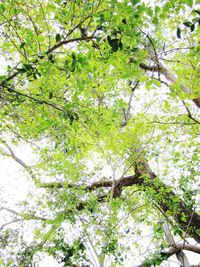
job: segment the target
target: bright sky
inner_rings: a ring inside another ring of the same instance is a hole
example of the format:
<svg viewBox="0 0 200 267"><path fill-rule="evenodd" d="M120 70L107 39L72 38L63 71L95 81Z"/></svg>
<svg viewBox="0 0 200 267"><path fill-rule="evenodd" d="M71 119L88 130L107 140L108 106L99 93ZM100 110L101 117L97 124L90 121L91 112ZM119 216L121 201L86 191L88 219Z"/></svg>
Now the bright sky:
<svg viewBox="0 0 200 267"><path fill-rule="evenodd" d="M0 157L0 197L1 205L4 206L15 209L17 212L17 202L25 200L27 195L31 188L33 188L33 184L30 179L28 179L23 170L13 159ZM50 257L46 256L40 262L40 263L35 265L35 267L60 267L60 265L54 260ZM21 148L18 152L18 156L20 153L21 158L27 158L27 150L24 146L24 150ZM4 224L6 219L5 212L3 217L1 212L0 217L0 225Z"/></svg>

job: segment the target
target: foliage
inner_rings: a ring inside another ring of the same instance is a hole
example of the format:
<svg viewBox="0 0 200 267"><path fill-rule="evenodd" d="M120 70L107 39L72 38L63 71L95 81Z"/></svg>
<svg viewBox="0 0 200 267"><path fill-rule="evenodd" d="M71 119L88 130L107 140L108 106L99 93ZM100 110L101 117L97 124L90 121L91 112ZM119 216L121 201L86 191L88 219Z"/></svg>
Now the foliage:
<svg viewBox="0 0 200 267"><path fill-rule="evenodd" d="M11 222L2 226L0 242L2 255L0 259L5 266L31 266L36 256L42 253L50 255L63 266L93 266L96 260L100 266L127 266L135 264L139 254L144 266L159 265L173 254L162 252L173 245L168 240L162 226L164 221L168 222L171 237L176 241L183 240L188 236L200 243L200 219L198 202L199 124L200 93L199 88L200 35L199 31L200 19L200 6L191 0L176 0L157 1L156 5L137 0L86 0L71 0L67 1L57 0L39 1L10 0L1 2L0 11L2 72L0 78L1 153L6 156L10 156L22 166L35 183L34 195L30 196L27 201L18 205L18 212L2 206L0 211L5 210L11 214ZM16 148L23 143L30 145L34 154L31 166L17 157L12 147ZM143 245L147 240L142 237L147 231L151 233L152 245L148 251ZM12 221L20 238L12 238ZM34 236L28 240L24 232L23 227Z"/></svg>

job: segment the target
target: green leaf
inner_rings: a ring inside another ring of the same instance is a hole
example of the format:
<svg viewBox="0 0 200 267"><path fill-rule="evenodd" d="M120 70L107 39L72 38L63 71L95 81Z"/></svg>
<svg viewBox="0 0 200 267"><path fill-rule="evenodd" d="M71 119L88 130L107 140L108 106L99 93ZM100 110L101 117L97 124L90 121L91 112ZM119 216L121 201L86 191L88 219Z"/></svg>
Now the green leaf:
<svg viewBox="0 0 200 267"><path fill-rule="evenodd" d="M45 57L45 55L39 54L38 57L40 59L44 59Z"/></svg>
<svg viewBox="0 0 200 267"><path fill-rule="evenodd" d="M20 45L20 49L22 49L26 44L26 42L22 42Z"/></svg>
<svg viewBox="0 0 200 267"><path fill-rule="evenodd" d="M4 80L8 77L6 75L0 75L0 80Z"/></svg>
<svg viewBox="0 0 200 267"><path fill-rule="evenodd" d="M57 33L55 38L56 40L56 42L60 42L61 40L61 35L58 33Z"/></svg>
<svg viewBox="0 0 200 267"><path fill-rule="evenodd" d="M176 33L178 38L181 39L181 30L178 26L177 31Z"/></svg>
<svg viewBox="0 0 200 267"><path fill-rule="evenodd" d="M185 3L190 7L194 6L193 5L193 0L185 0Z"/></svg>
<svg viewBox="0 0 200 267"><path fill-rule="evenodd" d="M126 19L122 19L122 23L125 24L127 24Z"/></svg>
<svg viewBox="0 0 200 267"><path fill-rule="evenodd" d="M52 99L53 98L53 94L51 90L49 94L49 99Z"/></svg>
<svg viewBox="0 0 200 267"><path fill-rule="evenodd" d="M109 44L111 45L111 38L108 34L107 39Z"/></svg>
<svg viewBox="0 0 200 267"><path fill-rule="evenodd" d="M194 24L191 22L188 21L183 23L184 25L185 26L189 28L190 28L191 32L193 32L195 28L195 24Z"/></svg>
<svg viewBox="0 0 200 267"><path fill-rule="evenodd" d="M185 26L190 28L192 25L192 23L188 21L183 23Z"/></svg>
<svg viewBox="0 0 200 267"><path fill-rule="evenodd" d="M113 53L114 52L117 52L119 47L122 49L122 44L121 41L119 41L119 39L116 38L112 39L111 39L109 35L107 38L109 44L112 48ZM121 44L119 46L119 42L120 42Z"/></svg>
<svg viewBox="0 0 200 267"><path fill-rule="evenodd" d="M131 0L132 5L134 6L141 1L137 0Z"/></svg>
<svg viewBox="0 0 200 267"><path fill-rule="evenodd" d="M25 68L17 68L17 71L20 73L24 73L28 70Z"/></svg>
<svg viewBox="0 0 200 267"><path fill-rule="evenodd" d="M34 72L33 75L34 80L37 80L37 76ZM30 76L30 75L29 74L29 76Z"/></svg>
<svg viewBox="0 0 200 267"><path fill-rule="evenodd" d="M53 54L49 54L48 56L48 60L52 63L54 63L55 62L55 58Z"/></svg>
<svg viewBox="0 0 200 267"><path fill-rule="evenodd" d="M24 63L23 66L26 70L30 70L34 68L33 67L32 64L30 64Z"/></svg>
<svg viewBox="0 0 200 267"><path fill-rule="evenodd" d="M3 13L4 13L4 12L6 9L4 5L5 4L0 4L0 12Z"/></svg>
<svg viewBox="0 0 200 267"><path fill-rule="evenodd" d="M191 30L191 32L193 32L195 28L195 24L192 24L190 28Z"/></svg>
<svg viewBox="0 0 200 267"><path fill-rule="evenodd" d="M192 10L197 13L199 15L200 15L200 11L195 9Z"/></svg>

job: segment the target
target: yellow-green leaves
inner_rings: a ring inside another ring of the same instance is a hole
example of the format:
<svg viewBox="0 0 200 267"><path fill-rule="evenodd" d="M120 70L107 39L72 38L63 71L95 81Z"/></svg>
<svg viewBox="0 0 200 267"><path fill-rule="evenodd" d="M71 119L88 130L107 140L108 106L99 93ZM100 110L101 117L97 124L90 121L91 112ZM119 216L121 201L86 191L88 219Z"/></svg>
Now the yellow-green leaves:
<svg viewBox="0 0 200 267"><path fill-rule="evenodd" d="M35 245L27 250L20 243L18 249L26 260L25 265L28 266L38 251L46 252L66 266L90 266L94 263L92 257L88 257L90 248L94 250L92 254L105 266L127 266L134 265L139 249L144 260L144 253L148 254L144 229L153 237L152 251L160 251L167 242L161 227L162 218L166 216L171 225L173 234L180 234L180 238L189 234L197 240L198 225L195 221L198 216L192 209L199 209L195 205L198 174L198 151L199 117L198 110L200 75L199 19L200 11L193 1L157 1L157 5L137 0L71 1L51 0L47 1L31 0L1 1L0 10L1 39L0 44L1 73L0 78L0 114L2 141L6 137L12 145L26 143L34 147L35 161L32 168L37 177L39 201L31 199L24 207L24 220L31 221L31 216L26 211L30 205L36 215L45 215L43 220L38 220L38 225L35 230ZM11 258L15 266L21 266L18 254L10 256L5 231L4 258ZM25 165L8 149L5 153L3 141L0 150L2 154L10 156L27 169ZM148 266L161 263L164 259L160 253L148 261ZM11 240L11 252L15 253L14 247L17 241ZM68 233L73 237L71 243L67 238Z"/></svg>

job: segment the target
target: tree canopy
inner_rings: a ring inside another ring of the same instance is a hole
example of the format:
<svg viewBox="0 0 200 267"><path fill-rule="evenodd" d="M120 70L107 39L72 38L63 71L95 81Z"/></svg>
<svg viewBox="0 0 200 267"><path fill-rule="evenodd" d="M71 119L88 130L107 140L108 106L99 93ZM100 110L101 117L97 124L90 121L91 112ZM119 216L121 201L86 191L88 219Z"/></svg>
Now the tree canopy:
<svg viewBox="0 0 200 267"><path fill-rule="evenodd" d="M62 266L141 266L146 267L164 265L172 255L176 256L182 266L192 266L184 251L191 251L200 255L200 227L199 180L200 88L200 4L192 0L158 0L154 3L140 0L9 0L0 2L0 17L1 33L0 48L1 67L0 86L0 151L3 156L12 158L21 165L24 174L34 182L35 189L26 201L19 203L16 210L9 207L9 203L0 206L1 213L7 213L9 219L0 227L0 261L3 266L32 266L37 257L51 256ZM32 150L31 160L19 157L17 152L20 144L27 144ZM150 245L145 244L150 240Z"/></svg>

